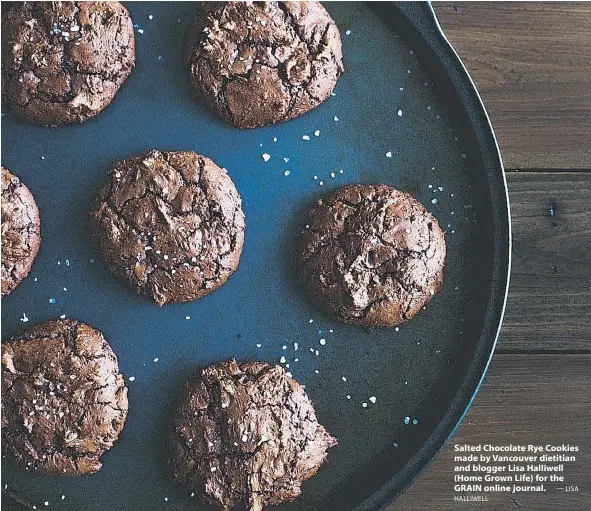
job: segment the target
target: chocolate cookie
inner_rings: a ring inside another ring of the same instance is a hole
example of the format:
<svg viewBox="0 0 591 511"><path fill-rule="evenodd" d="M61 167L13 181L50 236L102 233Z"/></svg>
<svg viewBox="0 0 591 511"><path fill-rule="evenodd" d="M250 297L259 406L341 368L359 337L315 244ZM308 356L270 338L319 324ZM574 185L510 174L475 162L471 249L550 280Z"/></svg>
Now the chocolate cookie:
<svg viewBox="0 0 591 511"><path fill-rule="evenodd" d="M171 437L172 462L176 479L211 503L226 511L235 508L261 511L266 504L273 505L292 500L301 493L301 483L314 475L325 459L327 450L338 442L318 423L314 409L303 388L280 367L260 362L240 363L228 361L201 370L199 374L185 383L174 414L174 425Z"/></svg>
<svg viewBox="0 0 591 511"><path fill-rule="evenodd" d="M243 244L245 226L240 197L227 173L208 158L189 151L163 152L155 150L116 163L101 186L91 214L92 230L105 260L115 275L131 284L138 293L149 296L160 306L168 302L185 302L198 299L221 286L237 268Z"/></svg>
<svg viewBox="0 0 591 511"><path fill-rule="evenodd" d="M30 191L18 178L2 167L1 172L1 246L2 250L1 267L1 293L2 297L7 295L28 275L38 251L40 243L40 228L39 213L34 199Z"/></svg>
<svg viewBox="0 0 591 511"><path fill-rule="evenodd" d="M100 332L85 324L71 320L53 320L27 329L24 334L2 344L2 446L4 453L26 468L49 474L82 475L97 472L101 467L100 456L114 445L123 427L128 410L127 393L123 378L119 373L116 356Z"/></svg>
<svg viewBox="0 0 591 511"><path fill-rule="evenodd" d="M196 96L202 98L221 118L240 128L254 128L294 118L314 108L329 97L344 69L339 31L332 18L319 2L222 2L204 3L204 13L197 17L187 32L184 56L189 75L190 87Z"/></svg>
<svg viewBox="0 0 591 511"><path fill-rule="evenodd" d="M128 11L118 2L15 2L15 6L2 15L2 94L17 115L33 123L48 126L55 126L66 123L82 122L96 115L110 103L134 66L135 50L133 26Z"/></svg>
<svg viewBox="0 0 591 511"><path fill-rule="evenodd" d="M441 287L446 249L444 235L435 218L416 200L408 194L385 185L354 185L343 187L327 198L319 201L309 214L308 224L303 232L300 253L300 264L303 280L311 297L331 316L346 323L373 326L392 326L409 321Z"/></svg>

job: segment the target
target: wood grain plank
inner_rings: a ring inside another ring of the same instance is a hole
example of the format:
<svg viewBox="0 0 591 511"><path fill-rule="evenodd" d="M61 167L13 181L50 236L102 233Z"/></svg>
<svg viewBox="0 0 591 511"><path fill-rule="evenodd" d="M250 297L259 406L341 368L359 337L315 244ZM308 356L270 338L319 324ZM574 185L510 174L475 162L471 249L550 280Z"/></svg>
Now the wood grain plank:
<svg viewBox="0 0 591 511"><path fill-rule="evenodd" d="M510 198L513 233L513 258L510 291L498 350L580 350L591 351L591 173L553 172L534 173L530 172L517 172L507 174Z"/></svg>
<svg viewBox="0 0 591 511"><path fill-rule="evenodd" d="M464 62L476 83L491 117L505 163L508 168L553 168L568 169L591 168L591 3L511 2L435 2L434 7L446 35Z"/></svg>
<svg viewBox="0 0 591 511"><path fill-rule="evenodd" d="M535 511L586 511L591 509L591 490L589 475L591 471L591 436L588 431L591 420L591 388L589 384L591 355L495 355L485 382L473 405L459 429L432 465L387 511L417 511L477 509L482 511L524 509ZM568 444L580 446L576 464L565 467L564 475L568 483L579 485L580 493L551 491L541 494L491 494L486 503L458 503L453 501L453 447L455 443L528 444Z"/></svg>

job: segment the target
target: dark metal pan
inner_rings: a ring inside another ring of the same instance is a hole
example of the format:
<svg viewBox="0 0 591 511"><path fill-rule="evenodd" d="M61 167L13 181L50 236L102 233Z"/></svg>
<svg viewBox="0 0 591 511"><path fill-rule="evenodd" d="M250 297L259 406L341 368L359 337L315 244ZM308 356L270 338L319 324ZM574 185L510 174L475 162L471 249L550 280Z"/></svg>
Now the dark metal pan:
<svg viewBox="0 0 591 511"><path fill-rule="evenodd" d="M429 3L330 3L326 5L342 31L346 70L332 98L315 111L284 124L244 132L230 127L190 99L180 57L186 24L197 8L195 3L128 3L133 20L144 33L137 33L137 66L111 106L94 119L80 125L48 129L17 122L8 111L2 119L2 164L21 177L37 198L42 220L42 246L30 276L2 304L3 338L19 333L28 325L64 314L87 322L102 330L118 355L122 372L129 378L130 417L117 445L103 457L104 467L97 475L77 478L50 477L26 473L7 462L2 466L7 492L41 509L90 510L207 509L173 482L166 464L165 436L172 401L182 381L198 367L230 357L278 362L284 355L295 378L305 384L322 422L339 440L319 474L304 484L302 497L283 510L379 509L389 503L421 473L457 427L482 381L496 341L504 309L510 264L510 228L506 186L500 157L490 122L472 80L440 29ZM111 162L152 148L196 150L227 168L242 196L247 222L246 242L239 270L222 288L198 302L159 308L116 282L92 247L86 223L92 194ZM345 183L382 182L412 193L435 215L446 232L448 254L443 290L412 321L398 329L366 330L333 322L318 311L302 293L294 264L296 242L308 208L317 199ZM267 163L260 157L265 152L272 156Z"/></svg>

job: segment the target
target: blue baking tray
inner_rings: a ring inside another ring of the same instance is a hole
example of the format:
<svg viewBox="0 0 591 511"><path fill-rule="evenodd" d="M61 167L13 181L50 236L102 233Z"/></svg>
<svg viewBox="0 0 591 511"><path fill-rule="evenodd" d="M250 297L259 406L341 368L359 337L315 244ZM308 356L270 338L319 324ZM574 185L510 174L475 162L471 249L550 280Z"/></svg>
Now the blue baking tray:
<svg viewBox="0 0 591 511"><path fill-rule="evenodd" d="M224 123L191 98L180 58L186 26L199 8L196 2L127 2L136 30L137 66L106 111L84 124L48 129L17 121L4 106L2 116L2 164L21 178L35 195L41 216L41 248L30 275L2 304L3 339L22 332L27 326L62 315L84 321L102 330L116 353L129 389L129 417L117 445L103 457L104 466L98 474L77 478L55 477L27 473L5 461L2 465L3 492L28 508L75 510L196 510L208 508L173 481L167 463L166 437L172 402L184 380L199 367L232 357L279 363L282 356L316 405L320 421L340 441L317 476L304 483L302 496L283 510L377 510L393 500L423 470L456 428L480 385L495 344L505 304L510 258L510 227L503 169L491 125L472 81L440 29L428 3L326 3L341 30L346 71L329 100L311 112L290 122L243 132ZM197 151L226 167L243 199L248 230L239 269L222 288L197 302L159 307L115 281L93 247L88 227L88 213L94 191L113 161L152 149ZM334 322L317 310L302 292L295 265L296 245L308 209L317 199L348 183L386 183L413 194L435 215L446 232L448 252L443 289L419 315L399 329L364 329Z"/></svg>

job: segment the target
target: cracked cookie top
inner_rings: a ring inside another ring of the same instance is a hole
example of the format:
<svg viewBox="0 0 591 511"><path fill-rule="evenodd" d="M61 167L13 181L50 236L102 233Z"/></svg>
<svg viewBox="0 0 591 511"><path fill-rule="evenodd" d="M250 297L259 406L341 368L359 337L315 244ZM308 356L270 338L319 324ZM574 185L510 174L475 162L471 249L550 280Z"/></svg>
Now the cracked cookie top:
<svg viewBox="0 0 591 511"><path fill-rule="evenodd" d="M2 17L2 94L17 115L33 123L48 126L84 121L100 112L111 102L117 91L134 67L135 49L133 26L128 11L118 2L15 2L15 6L7 10Z"/></svg>
<svg viewBox="0 0 591 511"><path fill-rule="evenodd" d="M40 243L40 224L38 208L30 191L20 180L5 168L1 168L1 246L2 250L1 267L1 293L2 297L7 295L28 275L38 251Z"/></svg>
<svg viewBox="0 0 591 511"><path fill-rule="evenodd" d="M140 294L149 296L159 305L196 300L221 286L237 268L243 244L245 226L240 197L232 181L226 172L209 159L190 151L166 152L153 150L144 155L139 155L116 163L99 189L91 215L91 225L94 236L107 264L117 277L126 281Z"/></svg>
<svg viewBox="0 0 591 511"><path fill-rule="evenodd" d="M185 484L209 502L225 510L236 508L261 511L266 504L274 505L292 500L301 493L301 482L313 476L325 459L327 450L338 442L318 423L314 409L303 388L280 367L260 362L240 363L229 361L206 367L185 384L178 401L171 436L171 459L176 479Z"/></svg>
<svg viewBox="0 0 591 511"><path fill-rule="evenodd" d="M416 200L408 194L385 185L353 185L341 188L327 198L322 200L310 211L306 228L302 234L300 253L300 268L307 290L314 301L333 317L346 323L373 326L393 326L408 321L424 306L439 289L442 283L444 262L446 252L444 235L435 218Z"/></svg>
<svg viewBox="0 0 591 511"><path fill-rule="evenodd" d="M319 2L222 2L204 3L204 13L196 18L188 30L185 45L185 62L188 69L190 85L196 96L203 98L219 117L240 128L254 128L294 118L314 108L329 97L344 69L339 31L332 18Z"/></svg>
<svg viewBox="0 0 591 511"><path fill-rule="evenodd" d="M100 456L111 448L122 430L127 414L127 392L115 355L101 333L88 325L72 320L53 320L29 328L25 333L2 344L2 408L1 415L3 452L27 469L57 475L81 475L97 472L101 467Z"/></svg>

